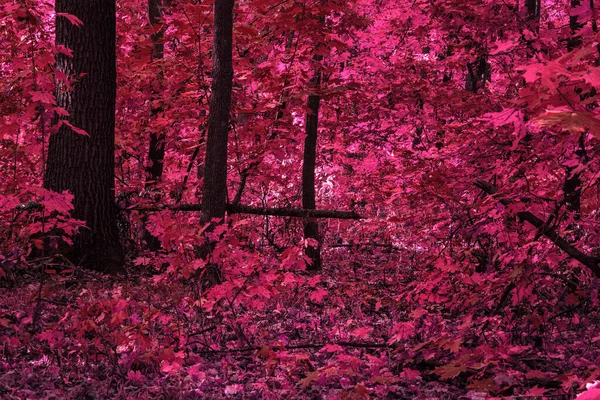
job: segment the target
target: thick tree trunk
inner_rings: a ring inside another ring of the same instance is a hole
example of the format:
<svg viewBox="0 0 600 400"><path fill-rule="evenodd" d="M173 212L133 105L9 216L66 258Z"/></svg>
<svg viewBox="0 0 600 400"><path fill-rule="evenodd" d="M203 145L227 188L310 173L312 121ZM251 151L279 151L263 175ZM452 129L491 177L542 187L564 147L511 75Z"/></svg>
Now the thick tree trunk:
<svg viewBox="0 0 600 400"><path fill-rule="evenodd" d="M214 11L214 28L211 96L209 110L207 143L204 170L203 203L203 221L208 222L215 219L222 220L225 214L227 201L227 151L229 122L233 76L232 47L233 17L234 0L215 0ZM220 279L218 266L211 262L207 271L209 283L217 283ZM210 244L206 243L199 252L202 257L209 257L211 249Z"/></svg>
<svg viewBox="0 0 600 400"><path fill-rule="evenodd" d="M308 111L305 124L306 132L304 147L302 178L302 207L305 209L316 209L315 190L315 171L317 140L320 100L320 95L314 92L319 90L321 79L321 73L320 66L317 65L312 79L310 83L311 92L308 97L307 104ZM313 217L305 218L304 227L304 239L312 239L318 242L317 246L308 245L306 248L306 256L310 259L306 266L307 270L313 271L317 271L321 269L321 259L320 252L321 246L318 228L318 221ZM322 56L316 54L313 60L317 63L322 60Z"/></svg>
<svg viewBox="0 0 600 400"><path fill-rule="evenodd" d="M56 191L69 190L74 196L74 217L85 221L88 227L75 237L71 257L76 262L100 271L114 273L123 271L124 255L119 239L116 220L116 208L114 200L114 138L116 83L116 31L115 0L55 0L56 12L75 15L84 22L82 27L75 26L64 16L56 16L56 44L65 46L73 50L73 59L58 53L56 57L56 68L72 77L79 77L72 92L59 85L56 95L58 105L69 112L68 122L86 131L90 136L80 135L64 124L50 137L47 163L43 186Z"/></svg>
<svg viewBox="0 0 600 400"><path fill-rule="evenodd" d="M154 185L162 179L164 157L165 153L165 135L160 132L151 132L148 157L149 164L146 168L146 191L152 193ZM164 46L163 42L165 27L161 26L163 14L163 8L168 5L169 0L148 0L148 14L150 23L154 32L151 36L152 46L151 60L154 61L163 59L164 53ZM145 229L144 235L144 239L150 251L157 251L161 247L159 239L153 236ZM163 111L162 107L151 107L150 111L151 117L154 117ZM157 80L162 80L162 71L157 74Z"/></svg>

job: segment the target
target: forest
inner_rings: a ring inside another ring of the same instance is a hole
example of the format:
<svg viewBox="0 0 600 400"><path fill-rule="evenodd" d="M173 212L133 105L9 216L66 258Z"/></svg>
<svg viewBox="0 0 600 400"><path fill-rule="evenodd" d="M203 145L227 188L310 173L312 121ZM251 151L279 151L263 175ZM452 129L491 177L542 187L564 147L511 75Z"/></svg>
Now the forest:
<svg viewBox="0 0 600 400"><path fill-rule="evenodd" d="M34 399L600 399L600 39L598 6L591 0L0 0L0 399Z"/></svg>

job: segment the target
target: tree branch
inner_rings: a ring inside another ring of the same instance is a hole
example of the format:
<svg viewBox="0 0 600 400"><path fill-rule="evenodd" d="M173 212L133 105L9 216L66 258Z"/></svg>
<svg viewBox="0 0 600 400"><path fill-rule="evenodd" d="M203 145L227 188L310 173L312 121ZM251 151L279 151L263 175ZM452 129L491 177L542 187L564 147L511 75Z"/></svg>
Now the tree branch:
<svg viewBox="0 0 600 400"><path fill-rule="evenodd" d="M304 349L321 348L328 344L337 345L342 347L361 348L387 348L394 347L384 343L368 343L346 342L337 342L333 343L317 343L311 344L289 345L272 345L271 348L276 350L281 349L285 350ZM249 346L251 347L229 349L211 350L198 351L195 353L202 354L232 353L250 352L262 350L265 346Z"/></svg>
<svg viewBox="0 0 600 400"><path fill-rule="evenodd" d="M600 259L584 253L571 244L545 223L544 221L528 211L517 212L517 217L521 220L528 222L539 230L540 234L546 237L573 259L578 261L591 270L596 277L600 277ZM493 184L482 180L477 180L474 185L493 197L496 197L497 189ZM506 206L514 202L508 199L497 198L498 202Z"/></svg>
<svg viewBox="0 0 600 400"><path fill-rule="evenodd" d="M392 245L394 244L380 243L363 242L361 243L336 243L328 245L325 247L334 248L348 248L357 247L355 248L364 247L376 247L385 248L391 250L403 250L399 247Z"/></svg>
<svg viewBox="0 0 600 400"><path fill-rule="evenodd" d="M310 218L310 217L317 218L348 219L360 220L364 217L352 211L326 210L318 210L298 208L280 208L256 207L243 205L227 204L226 209L229 214L247 214L258 215L287 217ZM174 211L202 211L202 204L181 204L177 205L145 206L129 208L126 210L144 212L153 212L168 209Z"/></svg>

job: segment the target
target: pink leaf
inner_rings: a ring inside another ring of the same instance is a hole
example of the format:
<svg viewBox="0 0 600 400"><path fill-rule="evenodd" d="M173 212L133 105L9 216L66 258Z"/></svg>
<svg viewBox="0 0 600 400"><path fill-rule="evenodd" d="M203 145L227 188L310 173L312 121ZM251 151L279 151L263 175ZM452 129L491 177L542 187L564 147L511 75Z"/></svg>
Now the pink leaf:
<svg viewBox="0 0 600 400"><path fill-rule="evenodd" d="M146 377L139 371L129 371L126 377L128 381L130 381L134 383L143 383L146 379Z"/></svg>
<svg viewBox="0 0 600 400"><path fill-rule="evenodd" d="M321 352L322 351L330 353L341 352L345 349L339 345L335 344L327 344L321 348Z"/></svg>
<svg viewBox="0 0 600 400"><path fill-rule="evenodd" d="M538 387L538 386L533 387L533 388L526 392L525 396L541 396L549 390L547 389Z"/></svg>
<svg viewBox="0 0 600 400"><path fill-rule="evenodd" d="M356 329L351 332L352 335L357 337L361 339L366 339L369 335L372 330L372 328L361 327Z"/></svg>
<svg viewBox="0 0 600 400"><path fill-rule="evenodd" d="M79 27L83 26L83 22L76 16L72 14L66 13L56 13L57 18L59 16L67 18L71 24L75 25L75 26Z"/></svg>
<svg viewBox="0 0 600 400"><path fill-rule="evenodd" d="M58 53L63 54L70 58L74 57L73 56L73 51L65 46L61 44L55 46L55 52Z"/></svg>
<svg viewBox="0 0 600 400"><path fill-rule="evenodd" d="M61 120L61 124L63 124L71 128L75 133L86 136L90 136L89 135L85 130L76 127L69 122L65 120Z"/></svg>
<svg viewBox="0 0 600 400"><path fill-rule="evenodd" d="M328 293L328 291L322 288L318 288L320 289L317 289L310 293L309 299L317 303L321 303L323 299Z"/></svg>
<svg viewBox="0 0 600 400"><path fill-rule="evenodd" d="M53 94L48 92L35 91L33 92L32 93L32 101L39 101L43 103L50 104L55 104L55 100Z"/></svg>

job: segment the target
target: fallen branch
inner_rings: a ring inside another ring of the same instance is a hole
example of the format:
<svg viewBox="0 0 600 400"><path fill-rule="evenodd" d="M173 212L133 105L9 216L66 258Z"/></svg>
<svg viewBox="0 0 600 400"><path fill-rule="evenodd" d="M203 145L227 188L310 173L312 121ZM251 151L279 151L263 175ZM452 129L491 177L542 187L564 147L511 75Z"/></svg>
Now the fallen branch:
<svg viewBox="0 0 600 400"><path fill-rule="evenodd" d="M254 346L246 347L242 348L224 349L197 351L196 354L209 354L232 353L241 353L246 352L259 351L267 347L274 349L288 350L303 349L310 349L321 348L327 345L337 345L342 347L361 348L389 348L393 347L385 343L368 343L346 342L337 342L333 343L318 343L294 345L276 345Z"/></svg>
<svg viewBox="0 0 600 400"><path fill-rule="evenodd" d="M188 337L198 336L211 331L216 330L217 326L213 326L215 325L208 327L196 332L188 334Z"/></svg>
<svg viewBox="0 0 600 400"><path fill-rule="evenodd" d="M532 225L537 228L540 234L546 237L573 259L578 261L591 270L596 277L600 277L600 259L584 253L575 247L566 240L557 232L545 223L544 221L528 211L517 212L517 216L520 220L528 222ZM473 184L486 193L495 197L497 190L496 186L486 181L478 180ZM498 202L506 206L514 202L508 199L497 198Z"/></svg>
<svg viewBox="0 0 600 400"><path fill-rule="evenodd" d="M373 243L365 242L363 243L336 243L328 245L327 247L332 248L350 248L357 247L355 248L364 247L376 247L385 248L391 250L404 250L392 244L380 243Z"/></svg>
<svg viewBox="0 0 600 400"><path fill-rule="evenodd" d="M227 204L226 209L229 214L247 214L269 216L308 218L354 219L355 220L362 219L362 216L352 211L324 210L317 210L297 208L279 208L255 207L243 205ZM135 206L126 210L145 212L153 212L168 209L174 211L202 211L202 204L180 204L178 205L165 205L142 207Z"/></svg>

